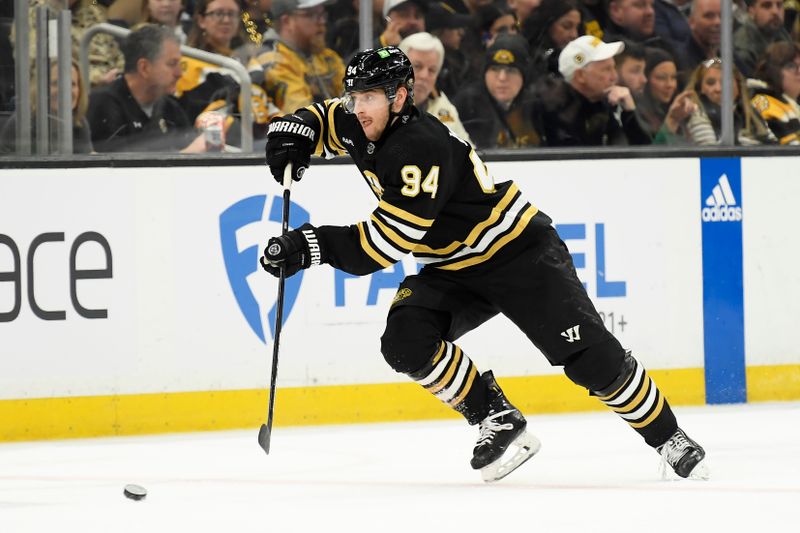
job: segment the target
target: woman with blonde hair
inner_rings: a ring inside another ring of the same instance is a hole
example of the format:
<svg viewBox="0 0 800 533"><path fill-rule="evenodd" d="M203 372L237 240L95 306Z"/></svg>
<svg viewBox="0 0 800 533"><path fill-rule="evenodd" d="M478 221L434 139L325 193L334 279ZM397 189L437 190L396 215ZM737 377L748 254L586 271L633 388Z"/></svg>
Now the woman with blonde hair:
<svg viewBox="0 0 800 533"><path fill-rule="evenodd" d="M88 105L88 93L82 76L77 61L73 58L71 69L71 94L73 154L87 154L93 152L89 125L86 116ZM50 144L52 150L56 145L56 136L58 128L55 120L58 113L58 65L54 61L51 66L50 77L50 109L48 115L51 119L50 134ZM5 124L0 135L0 153L13 153L17 152L16 137L16 117L12 116ZM32 119L32 140L31 153L36 153L35 117L36 109L34 108ZM31 102L35 104L36 100L35 88L36 84L35 75L32 75L32 89Z"/></svg>
<svg viewBox="0 0 800 533"><path fill-rule="evenodd" d="M718 57L701 62L691 74L686 89L691 92L691 97L697 105L697 109L686 121L685 133L688 140L697 145L720 145L721 126L722 75L721 61ZM733 68L734 128L734 137L736 144L743 145L761 144L769 139L769 133L761 120L755 114L750 104L750 95L745 78L734 64Z"/></svg>

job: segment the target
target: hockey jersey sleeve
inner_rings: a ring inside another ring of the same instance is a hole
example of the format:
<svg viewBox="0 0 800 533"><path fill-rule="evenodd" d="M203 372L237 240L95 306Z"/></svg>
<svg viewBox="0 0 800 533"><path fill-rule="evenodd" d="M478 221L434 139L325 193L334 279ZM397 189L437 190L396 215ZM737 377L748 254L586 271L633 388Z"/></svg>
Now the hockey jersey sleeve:
<svg viewBox="0 0 800 533"><path fill-rule="evenodd" d="M320 103L316 103L297 110L294 115L315 131L317 140L313 155L329 158L339 155L346 155L347 151L340 138L339 130L343 121L348 120L338 97Z"/></svg>
<svg viewBox="0 0 800 533"><path fill-rule="evenodd" d="M447 146L440 146L442 136L430 138L407 136L385 149L378 159L376 171L382 185L379 203L368 219L349 227L346 232L325 229L323 238L329 246L329 261L333 266L350 273L362 275L380 270L391 266L416 249L423 246L423 239L435 222L438 214L447 202L455 186L454 172L447 164L450 151Z"/></svg>

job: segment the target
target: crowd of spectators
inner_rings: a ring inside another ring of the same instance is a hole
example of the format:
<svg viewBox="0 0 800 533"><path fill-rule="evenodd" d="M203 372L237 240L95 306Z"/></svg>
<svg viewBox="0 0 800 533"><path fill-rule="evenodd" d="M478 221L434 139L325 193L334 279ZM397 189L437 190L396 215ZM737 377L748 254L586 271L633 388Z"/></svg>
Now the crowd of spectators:
<svg viewBox="0 0 800 533"><path fill-rule="evenodd" d="M416 75L415 104L438 118L460 136L480 149L547 146L702 145L719 144L721 133L722 66L720 58L721 0L373 0L374 46L398 45L410 58ZM225 145L234 150L241 144L239 119L244 105L252 108L254 139L264 139L269 120L303 106L341 95L344 67L359 47L359 0L66 0L72 15L73 56L86 29L97 22L110 22L133 30L123 41L106 34L95 35L89 46L89 72L81 73L76 61L72 67L74 152L163 151L203 152L209 149L202 129L220 114ZM733 0L734 94L735 143L800 145L800 20L797 0ZM228 68L180 54L181 44L237 60L250 72L251 101L244 102L238 80ZM46 4L55 12L64 7L64 0L30 0L31 60L35 54L35 8ZM15 152L15 122L7 119L0 133L0 153ZM0 51L13 52L14 31L0 38ZM0 92L0 110L13 110L13 97ZM55 117L57 102L53 88L49 115ZM57 70L51 67L49 85L54 88Z"/></svg>

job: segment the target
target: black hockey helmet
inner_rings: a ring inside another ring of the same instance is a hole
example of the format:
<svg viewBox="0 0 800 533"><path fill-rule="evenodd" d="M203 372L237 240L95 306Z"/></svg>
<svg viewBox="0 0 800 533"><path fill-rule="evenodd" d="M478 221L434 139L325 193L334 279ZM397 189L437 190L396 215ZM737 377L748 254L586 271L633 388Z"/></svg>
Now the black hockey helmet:
<svg viewBox="0 0 800 533"><path fill-rule="evenodd" d="M344 78L344 89L345 93L344 104L345 110L353 112L351 101L347 98L347 94L353 91L365 91L377 88L383 88L391 105L395 98L398 87L402 86L406 88L409 95L405 106L413 105L414 72L410 60L400 49L394 46L389 46L377 49L370 49L357 53L350 62L347 67Z"/></svg>

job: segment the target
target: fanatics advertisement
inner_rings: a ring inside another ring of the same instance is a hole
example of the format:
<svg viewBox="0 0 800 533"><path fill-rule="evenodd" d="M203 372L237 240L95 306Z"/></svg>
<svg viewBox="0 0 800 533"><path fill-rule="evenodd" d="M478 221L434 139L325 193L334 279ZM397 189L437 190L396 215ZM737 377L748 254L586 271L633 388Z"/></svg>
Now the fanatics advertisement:
<svg viewBox="0 0 800 533"><path fill-rule="evenodd" d="M0 399L267 388L271 360L277 280L262 271L257 262L268 237L280 233L282 191L262 167L223 167L2 170L0 182ZM785 317L799 315L800 286L795 275L785 275L800 249L796 232L773 218L793 208L799 190L786 179L794 158L734 160L735 171L703 166L699 159L509 162L487 164L496 181L515 180L528 200L552 218L560 236L570 249L579 276L607 327L649 369L703 368L730 338L739 349L737 359L723 363L741 378L744 360L799 364L800 358L775 332L792 330ZM325 265L300 272L286 281L283 331L281 335L279 387L407 382L387 366L379 351L385 316L402 278L419 268L410 256L394 266L368 276L354 277ZM353 165L312 165L302 181L293 185L290 224L345 225L368 219L377 201ZM458 341L480 368L492 368L500 377L560 374L508 320L499 316ZM703 277L734 276L722 298L733 303L735 321L709 335L709 299L720 286ZM786 315L776 318L777 329L747 313L750 302L762 309L767 294L781 294ZM736 224L730 241L720 244L711 224ZM767 192L755 192L751 176L769 177Z"/></svg>

